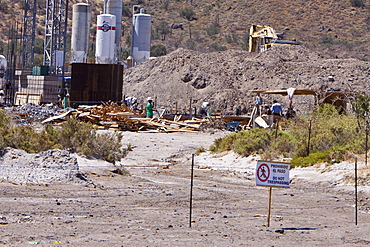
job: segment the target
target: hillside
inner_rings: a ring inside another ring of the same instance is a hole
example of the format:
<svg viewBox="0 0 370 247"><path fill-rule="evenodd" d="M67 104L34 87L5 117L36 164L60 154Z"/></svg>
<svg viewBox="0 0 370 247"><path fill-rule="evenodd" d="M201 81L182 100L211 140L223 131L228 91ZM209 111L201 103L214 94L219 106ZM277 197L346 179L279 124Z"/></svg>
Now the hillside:
<svg viewBox="0 0 370 247"><path fill-rule="evenodd" d="M307 47L327 57L368 59L369 49L368 43L370 31L369 2L365 0L317 0L313 1L299 0L295 1L279 0L262 0L257 2L252 0L240 1L216 1L212 2L201 0L178 1L172 0L138 0L134 1L124 1L122 28L122 56L127 56L130 41L131 11L133 5L138 4L144 7L153 18L152 44L161 44L165 46L168 53L180 48L204 52L230 49L245 50L247 46L247 38L251 24L263 24L270 25L279 33L283 34L285 40L295 39ZM8 49L10 28L14 29L18 36L22 33L23 13L23 2L11 0L0 0L0 12L4 20L0 25L0 52L6 54ZM41 62L44 32L45 8L45 2L40 0L37 3L37 31L36 52L40 55L36 55L36 61ZM91 40L94 41L96 17L102 9L103 1L90 0L92 15ZM69 24L71 24L72 5L80 1L72 0L69 4ZM170 29L172 23L182 24L183 29ZM94 44L91 44L90 58L94 57ZM71 25L69 25L68 35L71 33ZM19 46L15 49L20 50Z"/></svg>

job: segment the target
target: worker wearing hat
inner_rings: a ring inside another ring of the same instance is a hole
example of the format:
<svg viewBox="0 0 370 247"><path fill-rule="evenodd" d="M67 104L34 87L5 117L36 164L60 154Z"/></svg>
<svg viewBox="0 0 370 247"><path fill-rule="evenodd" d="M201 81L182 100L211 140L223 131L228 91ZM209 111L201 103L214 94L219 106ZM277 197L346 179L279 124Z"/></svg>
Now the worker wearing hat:
<svg viewBox="0 0 370 247"><path fill-rule="evenodd" d="M146 117L151 118L153 118L153 108L154 106L152 97L148 97L147 102L148 100L148 102L146 106Z"/></svg>

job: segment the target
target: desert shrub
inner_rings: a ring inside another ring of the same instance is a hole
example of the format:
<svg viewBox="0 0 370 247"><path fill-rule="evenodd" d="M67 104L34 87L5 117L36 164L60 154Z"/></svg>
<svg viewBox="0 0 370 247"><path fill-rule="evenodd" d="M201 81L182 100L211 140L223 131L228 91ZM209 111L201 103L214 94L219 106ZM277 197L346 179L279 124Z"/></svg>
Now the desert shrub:
<svg viewBox="0 0 370 247"><path fill-rule="evenodd" d="M116 132L112 133L107 133L101 134L97 133L96 129L92 124L79 122L75 117L68 118L66 122L64 122L61 129L55 129L50 125L46 125L41 132L37 132L29 126L20 126L10 127L8 126L9 120L1 109L0 112L0 149L8 146L10 147L24 150L30 153L35 153L57 148L62 149L69 149L74 150L89 157L94 157L103 159L107 161L112 162L119 160L126 155L128 149L123 149L121 144L122 135Z"/></svg>
<svg viewBox="0 0 370 247"><path fill-rule="evenodd" d="M6 115L4 110L2 109L0 109L0 150L7 146L7 138L6 138L8 134L9 130L9 129L8 125L10 120L9 119Z"/></svg>
<svg viewBox="0 0 370 247"><path fill-rule="evenodd" d="M333 37L331 34L325 34L321 36L320 43L321 43L328 46L333 45L334 38Z"/></svg>
<svg viewBox="0 0 370 247"><path fill-rule="evenodd" d="M257 153L262 150L267 149L273 137L272 131L263 129L256 128L248 131L242 131L237 133L233 133L225 137L216 139L214 143L210 148L210 152L220 152L225 151L232 150L242 156L247 156L253 153Z"/></svg>
<svg viewBox="0 0 370 247"><path fill-rule="evenodd" d="M124 157L126 154L128 149L121 149L121 145L122 135L118 133L106 133L102 134L97 134L92 142L92 146L94 151L93 155L98 158L101 158L109 162L112 162L117 161Z"/></svg>
<svg viewBox="0 0 370 247"><path fill-rule="evenodd" d="M10 10L7 3L5 2L1 2L0 0L0 11L6 14L10 13L9 9Z"/></svg>
<svg viewBox="0 0 370 247"><path fill-rule="evenodd" d="M209 149L213 152L221 152L227 150L231 150L243 156L247 156L255 153L260 154L263 158L272 160L283 157L293 157L292 166L306 166L321 162L338 162L352 157L353 153L363 153L365 150L364 131L358 128L355 115L348 115L340 114L334 106L326 104L307 115L284 121L284 131L269 130L256 128L249 130L230 134L222 138L216 139L214 143ZM309 130L311 124L310 142L308 142Z"/></svg>
<svg viewBox="0 0 370 247"><path fill-rule="evenodd" d="M164 0L162 4L162 8L167 11L168 10L170 1L168 0Z"/></svg>
<svg viewBox="0 0 370 247"><path fill-rule="evenodd" d="M171 29L169 25L170 24L164 21L160 22L155 28L157 35L158 33L158 37L160 36L162 41L164 41L166 40L166 36L170 34L172 30Z"/></svg>
<svg viewBox="0 0 370 247"><path fill-rule="evenodd" d="M196 46L196 44L192 39L188 39L185 43L185 44L188 49L195 50Z"/></svg>
<svg viewBox="0 0 370 247"><path fill-rule="evenodd" d="M90 123L84 123L80 122L74 117L69 117L65 123L63 123L62 128L58 133L58 137L59 141L63 148L68 149L74 149L78 152L83 154L89 157L101 158L110 162L113 162L121 159L126 154L126 150L122 149L120 143L122 139L122 135L116 133L98 134L95 127Z"/></svg>
<svg viewBox="0 0 370 247"><path fill-rule="evenodd" d="M220 33L220 29L221 29L219 25L216 25L212 24L206 29L206 33L211 37L212 37Z"/></svg>
<svg viewBox="0 0 370 247"><path fill-rule="evenodd" d="M351 6L354 7L364 7L365 5L364 0L350 0Z"/></svg>
<svg viewBox="0 0 370 247"><path fill-rule="evenodd" d="M308 156L302 157L296 157L291 161L291 165L292 167L299 166L306 167L312 165L316 163L323 162L327 161L327 157L329 152L327 149L327 151L323 151L312 153L311 152Z"/></svg>
<svg viewBox="0 0 370 247"><path fill-rule="evenodd" d="M88 149L91 145L91 141L96 134L96 130L91 123L84 123L80 122L74 117L69 117L62 125L62 127L58 135L59 142L63 147L67 149L74 148L79 152L81 151L89 157L90 153Z"/></svg>
<svg viewBox="0 0 370 247"><path fill-rule="evenodd" d="M215 51L223 51L227 50L227 47L225 46L220 45L216 43L212 43L210 46L210 50Z"/></svg>
<svg viewBox="0 0 370 247"><path fill-rule="evenodd" d="M205 148L202 146L198 148L197 149L195 154L198 155L201 153L205 152Z"/></svg>
<svg viewBox="0 0 370 247"><path fill-rule="evenodd" d="M179 13L181 17L182 17L188 20L188 21L192 21L192 20L196 19L195 16L196 14L194 10L190 7L186 7L182 9L181 9Z"/></svg>
<svg viewBox="0 0 370 247"><path fill-rule="evenodd" d="M225 37L225 41L228 43L238 43L239 39L238 35L234 33L230 34L227 34Z"/></svg>
<svg viewBox="0 0 370 247"><path fill-rule="evenodd" d="M29 153L35 153L47 150L52 149L55 144L55 139L48 135L48 133L43 131L39 132L34 131L31 127L27 126L19 126L11 128L7 137L7 146L11 146L11 147L24 150Z"/></svg>
<svg viewBox="0 0 370 247"><path fill-rule="evenodd" d="M150 54L151 56L156 57L163 56L167 54L166 47L164 45L160 44L155 44L151 46L150 50Z"/></svg>

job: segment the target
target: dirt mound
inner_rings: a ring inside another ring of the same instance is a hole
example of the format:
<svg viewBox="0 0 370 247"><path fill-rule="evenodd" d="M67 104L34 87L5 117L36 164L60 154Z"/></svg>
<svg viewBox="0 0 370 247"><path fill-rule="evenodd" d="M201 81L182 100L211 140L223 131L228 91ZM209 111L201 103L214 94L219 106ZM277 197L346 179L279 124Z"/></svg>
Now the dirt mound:
<svg viewBox="0 0 370 247"><path fill-rule="evenodd" d="M38 185L55 184L77 184L88 185L91 184L79 170L79 169L76 157L71 157L69 151L55 149L42 152L38 154L29 154L24 151L10 148L6 148L2 153L0 157L0 166L2 171L0 175L0 180L16 184Z"/></svg>
<svg viewBox="0 0 370 247"><path fill-rule="evenodd" d="M183 49L179 49L165 56L156 58L124 71L124 79L123 94L127 96L136 96L141 103L145 103L146 96L156 97L158 106L175 108L176 102L180 108L189 109L190 105L198 109L204 100L210 102L213 110L233 114L238 110L245 113L253 108L254 102L254 96L249 90L279 89L293 87L307 89L331 89L347 91L367 91L366 85L369 80L368 62L352 59L325 59L315 52L311 51L303 46L279 46L262 53L251 53L244 51L232 50L210 53L202 53ZM299 109L300 105L313 104L313 98L311 102L304 98L296 97L295 106ZM276 95L275 98L268 97L264 100L268 102L276 98L286 105L288 100ZM329 76L335 80L329 81Z"/></svg>

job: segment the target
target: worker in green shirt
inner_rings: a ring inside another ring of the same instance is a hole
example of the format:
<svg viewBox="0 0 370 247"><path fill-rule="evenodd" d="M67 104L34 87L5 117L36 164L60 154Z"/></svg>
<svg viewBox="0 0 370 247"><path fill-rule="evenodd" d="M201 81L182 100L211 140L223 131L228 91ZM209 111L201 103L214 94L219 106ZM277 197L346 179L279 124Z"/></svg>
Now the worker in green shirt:
<svg viewBox="0 0 370 247"><path fill-rule="evenodd" d="M153 106L154 108L153 99L150 97L149 96L147 100L148 102L146 106L146 117L151 118L153 118Z"/></svg>

